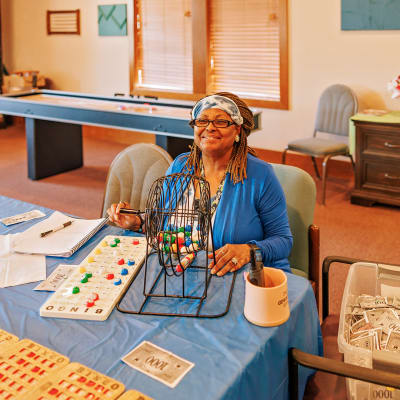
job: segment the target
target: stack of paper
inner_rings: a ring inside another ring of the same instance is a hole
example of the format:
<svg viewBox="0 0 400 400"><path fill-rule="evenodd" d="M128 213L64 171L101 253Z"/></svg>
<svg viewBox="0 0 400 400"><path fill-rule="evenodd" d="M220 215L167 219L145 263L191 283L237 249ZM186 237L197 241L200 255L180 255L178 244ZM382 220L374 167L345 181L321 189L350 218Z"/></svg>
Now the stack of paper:
<svg viewBox="0 0 400 400"><path fill-rule="evenodd" d="M67 216L57 211L55 211L50 217L36 224L24 232L16 236L14 243L13 250L20 253L39 254L50 256L65 257L69 257L85 243L99 230L107 223L108 219L104 218L93 220L80 219ZM70 221L73 222L64 228L57 230L60 226ZM41 237L42 233L54 230L53 232Z"/></svg>
<svg viewBox="0 0 400 400"><path fill-rule="evenodd" d="M46 263L45 256L41 255L36 255L16 254L12 252L13 241L17 235L0 235L0 288L28 283L46 279Z"/></svg>

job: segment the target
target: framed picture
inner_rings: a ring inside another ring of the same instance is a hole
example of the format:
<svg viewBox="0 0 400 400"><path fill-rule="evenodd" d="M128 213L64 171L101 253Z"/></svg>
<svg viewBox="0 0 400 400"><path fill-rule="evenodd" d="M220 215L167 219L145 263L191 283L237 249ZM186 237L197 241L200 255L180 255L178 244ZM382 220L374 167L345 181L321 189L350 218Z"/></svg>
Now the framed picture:
<svg viewBox="0 0 400 400"><path fill-rule="evenodd" d="M53 11L47 10L47 14L46 18L47 22L47 35L58 34L80 34L80 10L78 9L76 10L57 10Z"/></svg>
<svg viewBox="0 0 400 400"><path fill-rule="evenodd" d="M118 5L98 5L98 18L99 36L127 36L127 8L126 4L120 4Z"/></svg>
<svg viewBox="0 0 400 400"><path fill-rule="evenodd" d="M341 30L400 30L400 0L341 0Z"/></svg>

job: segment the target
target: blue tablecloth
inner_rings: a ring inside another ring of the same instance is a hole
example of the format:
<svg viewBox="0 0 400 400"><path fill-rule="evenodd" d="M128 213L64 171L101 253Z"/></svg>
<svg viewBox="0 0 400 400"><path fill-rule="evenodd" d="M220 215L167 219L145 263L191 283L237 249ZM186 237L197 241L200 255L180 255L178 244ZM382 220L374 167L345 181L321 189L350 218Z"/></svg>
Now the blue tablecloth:
<svg viewBox="0 0 400 400"><path fill-rule="evenodd" d="M50 294L33 290L35 283L0 289L0 327L22 338L28 338L68 356L71 361L79 362L124 383L126 389L136 389L155 399L288 399L288 348L295 347L310 353L322 355L322 339L314 295L308 280L288 273L288 293L291 315L286 323L278 327L264 328L250 324L243 315L244 297L243 270L237 277L229 312L222 318L190 318L149 316L124 314L115 309L105 322L48 318L39 317L39 309ZM161 383L127 366L119 359L143 341L147 340L196 364L174 390ZM70 258L47 257L47 275L59 264L79 264L104 236L110 234L134 234L108 225ZM0 218L17 214L34 209L40 209L48 215L53 211L39 206L0 196ZM0 234L16 233L23 231L39 220L35 220L7 227L0 223ZM301 367L299 381L299 392L302 399L306 382L312 371Z"/></svg>

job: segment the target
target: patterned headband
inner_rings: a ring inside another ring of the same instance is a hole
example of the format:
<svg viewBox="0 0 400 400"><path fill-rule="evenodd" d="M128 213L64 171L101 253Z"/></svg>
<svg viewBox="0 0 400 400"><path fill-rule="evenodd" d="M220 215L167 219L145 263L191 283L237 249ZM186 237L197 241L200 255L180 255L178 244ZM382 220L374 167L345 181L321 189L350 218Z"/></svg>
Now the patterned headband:
<svg viewBox="0 0 400 400"><path fill-rule="evenodd" d="M217 108L222 110L229 114L233 121L238 125L243 125L243 119L237 106L235 102L228 98L223 96L217 95L210 95L198 101L193 108L191 113L192 119L196 119L200 115L202 111L212 108Z"/></svg>

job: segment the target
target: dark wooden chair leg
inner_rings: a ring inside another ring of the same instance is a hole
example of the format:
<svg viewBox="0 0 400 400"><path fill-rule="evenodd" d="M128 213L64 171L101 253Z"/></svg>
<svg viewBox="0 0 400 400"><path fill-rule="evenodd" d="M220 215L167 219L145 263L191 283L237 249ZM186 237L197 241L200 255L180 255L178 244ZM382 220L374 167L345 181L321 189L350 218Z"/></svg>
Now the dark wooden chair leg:
<svg viewBox="0 0 400 400"><path fill-rule="evenodd" d="M318 168L315 157L313 156L311 156L311 157L313 164L316 175L318 179L322 179L321 178Z"/></svg>
<svg viewBox="0 0 400 400"><path fill-rule="evenodd" d="M282 156L282 164L285 164L286 160L286 154L288 150L288 148L287 148L283 151Z"/></svg>

